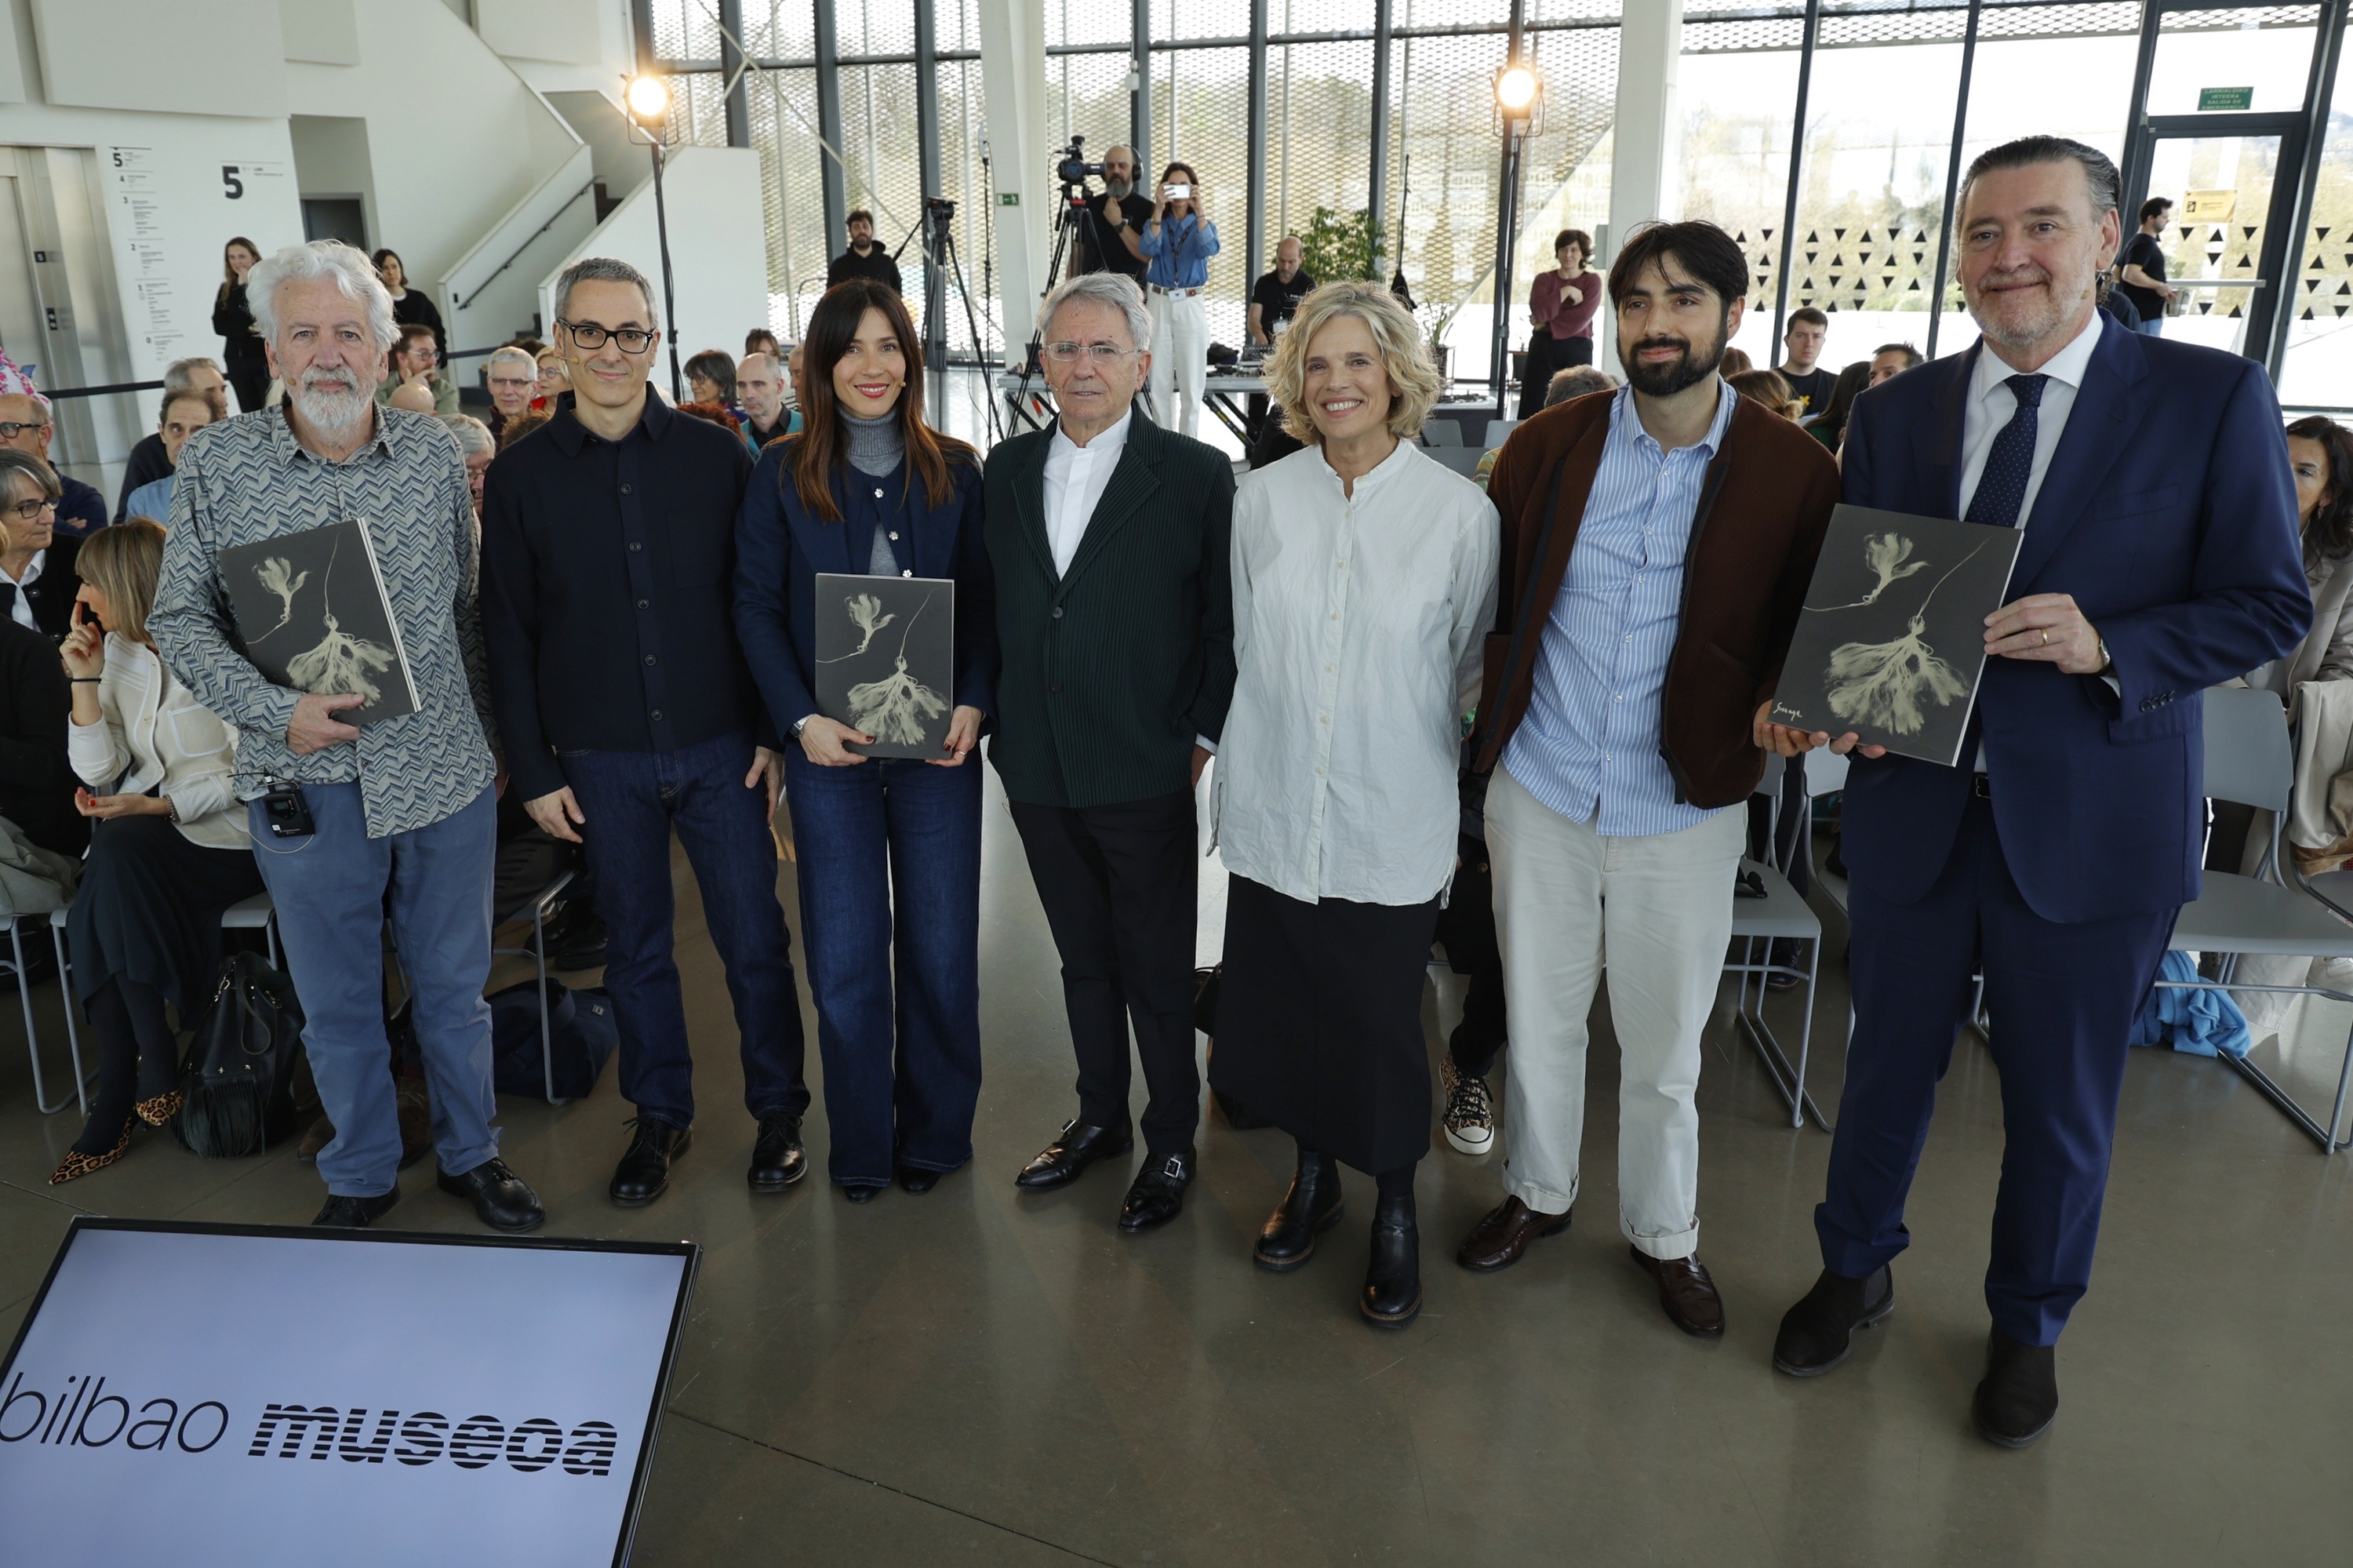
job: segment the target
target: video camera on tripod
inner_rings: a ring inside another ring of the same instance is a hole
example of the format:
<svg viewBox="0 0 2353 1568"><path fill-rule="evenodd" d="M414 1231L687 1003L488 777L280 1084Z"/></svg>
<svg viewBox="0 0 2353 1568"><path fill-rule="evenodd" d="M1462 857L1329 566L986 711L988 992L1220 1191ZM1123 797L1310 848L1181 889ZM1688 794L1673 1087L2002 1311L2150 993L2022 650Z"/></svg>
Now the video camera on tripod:
<svg viewBox="0 0 2353 1568"><path fill-rule="evenodd" d="M1103 163L1086 161L1083 152L1084 135L1073 134L1066 147L1060 151L1055 166L1055 175L1061 186L1066 204L1072 206L1082 206L1090 194L1084 189L1087 179L1104 177Z"/></svg>

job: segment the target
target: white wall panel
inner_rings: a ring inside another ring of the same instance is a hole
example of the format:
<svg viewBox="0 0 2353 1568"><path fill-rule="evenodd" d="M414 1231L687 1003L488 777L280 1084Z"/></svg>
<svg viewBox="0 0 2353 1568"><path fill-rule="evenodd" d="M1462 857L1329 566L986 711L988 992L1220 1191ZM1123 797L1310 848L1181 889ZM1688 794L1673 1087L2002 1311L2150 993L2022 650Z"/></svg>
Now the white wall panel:
<svg viewBox="0 0 2353 1568"><path fill-rule="evenodd" d="M45 98L53 104L243 117L274 117L287 111L280 0L29 0L37 31Z"/></svg>

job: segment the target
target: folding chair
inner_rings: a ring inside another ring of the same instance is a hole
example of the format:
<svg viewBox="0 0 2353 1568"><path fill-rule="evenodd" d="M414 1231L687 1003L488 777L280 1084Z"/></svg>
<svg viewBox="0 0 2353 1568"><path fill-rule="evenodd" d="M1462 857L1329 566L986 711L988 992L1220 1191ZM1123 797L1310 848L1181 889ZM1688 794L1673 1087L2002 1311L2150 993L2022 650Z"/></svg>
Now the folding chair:
<svg viewBox="0 0 2353 1568"><path fill-rule="evenodd" d="M71 1100L77 1100L87 1116L87 1091L90 1080L82 1072L72 1028L72 1001L69 995L66 1001L70 1059L76 1087L71 1095L61 1095L53 1104L47 1098L30 992L32 988L24 956L22 938L25 925L42 916L13 914L0 916L9 936L9 953L0 963L14 978L19 994L37 1110L46 1115L60 1110ZM60 983L63 990L63 971L60 968Z"/></svg>
<svg viewBox="0 0 2353 1568"><path fill-rule="evenodd" d="M1834 1129L1810 1095L1805 1082L1822 937L1820 920L1778 867L1743 857L1740 872L1754 874L1766 890L1765 898L1734 898L1732 937L1742 943L1742 958L1725 964L1725 971L1741 976L1736 1010L1737 1022L1764 1063L1778 1092L1790 1107L1793 1128L1803 1128L1810 1114L1825 1131ZM1769 978L1784 974L1804 981L1805 997L1799 1051L1794 1066L1762 1014ZM1807 943L1808 961L1803 970L1771 961L1775 940L1799 940ZM1779 804L1780 768L1768 765L1761 790Z"/></svg>
<svg viewBox="0 0 2353 1568"><path fill-rule="evenodd" d="M1421 444L1427 447L1461 448L1463 444L1461 422L1453 418L1433 416L1426 421L1421 431Z"/></svg>
<svg viewBox="0 0 2353 1568"><path fill-rule="evenodd" d="M1482 445L1485 450L1496 450L1505 443L1513 430L1520 421L1515 418L1490 418L1486 424Z"/></svg>
<svg viewBox="0 0 2353 1568"><path fill-rule="evenodd" d="M555 1093L553 1065L551 1012L547 989L548 975L544 926L562 893L575 880L576 870L567 869L521 907L498 918L500 927L519 920L528 914L533 923L532 945L522 948L493 946L494 955L533 958L535 962L543 1051L544 1097L551 1106L567 1103Z"/></svg>
<svg viewBox="0 0 2353 1568"><path fill-rule="evenodd" d="M1424 449L1424 454L1465 478L1475 478L1478 465L1484 454L1482 450L1459 445L1441 445Z"/></svg>
<svg viewBox="0 0 2353 1568"><path fill-rule="evenodd" d="M2353 1004L2353 996L2319 986L2238 986L2232 983L2238 956L2250 953L2353 959L2353 928L2337 905L2310 882L2296 889L2278 882L2280 842L2295 776L2292 744L2281 698L2269 691L2217 687L2203 693L2205 793L2209 799L2265 808L2272 813L2272 836L2257 877L2205 870L2201 896L2180 912L2171 942L2172 950L2222 954L2219 978L2194 981L2158 980L2159 988L2306 994ZM2329 1121L2325 1128L2283 1086L2247 1058L2224 1058L2327 1154L2353 1146L2343 1135L2348 1083L2353 1081L2353 1031L2349 1031Z"/></svg>

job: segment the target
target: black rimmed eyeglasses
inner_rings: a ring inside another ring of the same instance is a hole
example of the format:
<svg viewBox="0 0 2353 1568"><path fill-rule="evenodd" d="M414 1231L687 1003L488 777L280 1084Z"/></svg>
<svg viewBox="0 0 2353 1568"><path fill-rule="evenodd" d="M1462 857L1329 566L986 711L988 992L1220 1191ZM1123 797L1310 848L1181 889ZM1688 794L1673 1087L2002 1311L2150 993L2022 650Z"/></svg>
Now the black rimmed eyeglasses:
<svg viewBox="0 0 2353 1568"><path fill-rule="evenodd" d="M575 323L558 318L556 323L566 330L579 347L592 352L604 346L608 338L616 342L624 353L634 355L646 352L659 335L657 331L630 327L608 329L596 323Z"/></svg>

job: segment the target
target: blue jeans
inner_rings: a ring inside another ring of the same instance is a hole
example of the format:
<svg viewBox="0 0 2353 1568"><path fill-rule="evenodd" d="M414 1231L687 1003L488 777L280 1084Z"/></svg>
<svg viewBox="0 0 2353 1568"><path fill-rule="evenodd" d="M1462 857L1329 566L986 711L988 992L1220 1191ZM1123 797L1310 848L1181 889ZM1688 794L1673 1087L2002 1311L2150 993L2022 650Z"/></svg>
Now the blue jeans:
<svg viewBox="0 0 2353 1568"><path fill-rule="evenodd" d="M754 1118L803 1115L810 1098L803 1078L804 1035L783 916L776 893L776 854L763 788L744 788L754 749L749 735L736 735L671 751L567 751L557 756L586 821L579 829L608 938L605 983L613 999L619 1040L619 1087L643 1118L684 1129L692 1124L691 1059L672 943L674 906L670 847L673 827L687 853L701 892L707 928L723 963L739 1035L746 1107Z"/></svg>
<svg viewBox="0 0 2353 1568"><path fill-rule="evenodd" d="M795 833L803 930L818 1022L830 1143L828 1176L842 1185L886 1183L897 1163L932 1171L955 1171L972 1158L971 1131L982 1072L976 989L982 771L976 752L957 768L939 768L920 760L876 759L843 768L818 768L795 748L786 753L787 791Z"/></svg>
<svg viewBox="0 0 2353 1568"><path fill-rule="evenodd" d="M248 805L256 861L276 907L285 955L305 1015L304 1043L323 1108L337 1135L319 1154L318 1168L335 1196L375 1196L395 1189L402 1149L384 1013L382 934L388 908L430 1097L433 1138L442 1171L459 1175L497 1156L491 1013L482 995L490 969L496 803L489 788L456 814L421 829L373 840L366 833L359 783L303 786L317 832L305 838L273 838L259 800Z"/></svg>
<svg viewBox="0 0 2353 1568"><path fill-rule="evenodd" d="M2161 316L2142 318L2137 330L2142 334L2154 336L2161 336L2164 318Z"/></svg>

